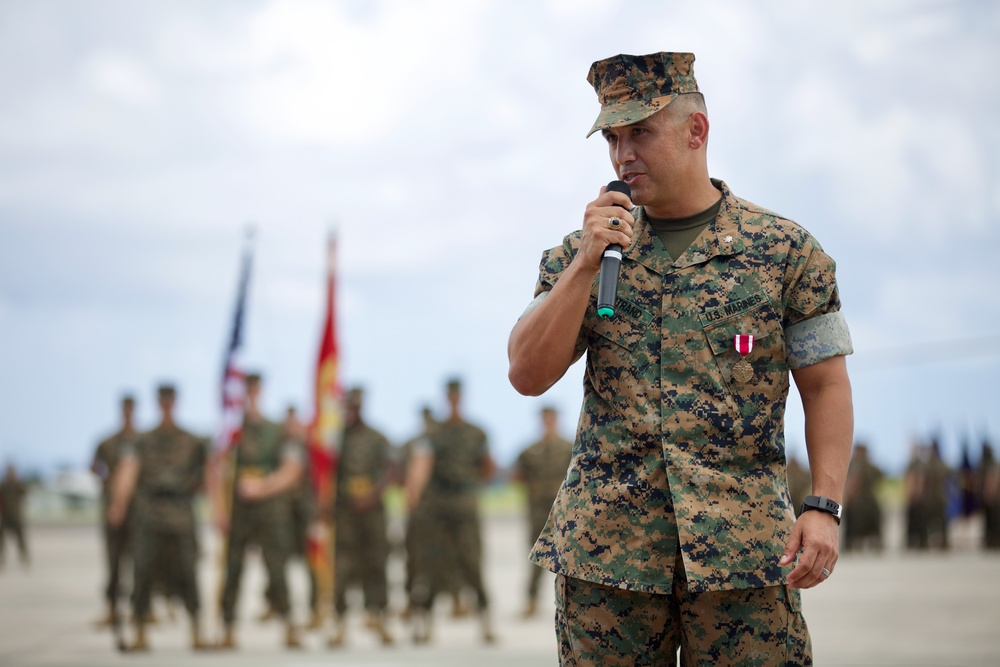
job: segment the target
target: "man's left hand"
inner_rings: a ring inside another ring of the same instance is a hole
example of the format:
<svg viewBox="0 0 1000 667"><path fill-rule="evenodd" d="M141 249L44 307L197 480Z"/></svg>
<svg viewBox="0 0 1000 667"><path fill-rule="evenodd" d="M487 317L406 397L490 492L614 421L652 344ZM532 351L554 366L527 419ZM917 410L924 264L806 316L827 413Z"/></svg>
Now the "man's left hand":
<svg viewBox="0 0 1000 667"><path fill-rule="evenodd" d="M793 563L798 553L798 563L787 577L788 584L792 589L811 588L826 580L833 571L839 556L839 526L835 518L831 514L816 510L804 512L795 523L779 565L784 566Z"/></svg>

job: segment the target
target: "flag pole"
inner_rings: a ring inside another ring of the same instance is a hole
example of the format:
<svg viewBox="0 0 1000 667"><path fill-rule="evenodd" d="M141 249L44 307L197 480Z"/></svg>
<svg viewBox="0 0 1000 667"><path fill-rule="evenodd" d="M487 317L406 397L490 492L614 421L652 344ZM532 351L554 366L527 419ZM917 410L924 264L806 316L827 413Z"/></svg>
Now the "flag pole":
<svg viewBox="0 0 1000 667"><path fill-rule="evenodd" d="M332 599L334 584L334 499L336 495L336 467L343 427L342 387L339 379L340 353L337 331L337 233L333 229L328 233L326 266L325 295L325 314L316 367L313 421L309 430L309 455L313 486L318 508L317 519L310 528L309 561L316 578L320 599Z"/></svg>
<svg viewBox="0 0 1000 667"><path fill-rule="evenodd" d="M219 530L221 546L219 551L220 569L222 575L219 580L217 594L217 611L221 611L221 601L225 578L228 547L228 532L234 481L234 457L230 454L242 427L245 392L245 370L242 364L241 353L243 345L246 305L252 266L253 253L256 230L252 222L245 226L236 298L232 322L223 364L220 388L221 411L220 424L210 456L206 484L213 524Z"/></svg>

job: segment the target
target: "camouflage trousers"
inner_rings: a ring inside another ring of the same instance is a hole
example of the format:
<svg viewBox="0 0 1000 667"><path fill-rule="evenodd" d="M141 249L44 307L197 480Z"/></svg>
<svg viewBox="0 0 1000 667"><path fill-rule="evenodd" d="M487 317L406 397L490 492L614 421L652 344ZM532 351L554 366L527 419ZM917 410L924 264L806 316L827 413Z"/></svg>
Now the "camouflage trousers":
<svg viewBox="0 0 1000 667"><path fill-rule="evenodd" d="M612 588L558 574L556 582L556 627L561 666L676 666L679 650L681 667L778 667L812 665L811 643L802 613L799 593L784 586L755 589L697 593L688 593L683 577L676 577L673 594L651 594Z"/></svg>
<svg viewBox="0 0 1000 667"><path fill-rule="evenodd" d="M551 503L546 506L530 507L529 512L529 521L528 540L529 548L534 545L539 536L544 529L549 513L551 507ZM541 578L545 569L537 565L531 564L529 574L527 589L527 600L532 601L537 600Z"/></svg>
<svg viewBox="0 0 1000 667"><path fill-rule="evenodd" d="M335 580L334 607L339 617L347 612L347 590L353 583L360 583L363 592L365 608L370 611L383 611L388 605L388 589L386 571L389 550L387 532L386 516L383 507L357 512L348 509L338 510L335 516Z"/></svg>
<svg viewBox="0 0 1000 667"><path fill-rule="evenodd" d="M173 530L153 525L151 521L139 519L133 525L133 554L134 576L132 599L135 618L146 618L150 609L153 590L158 583L165 584L168 594L178 594L183 600L188 613L194 617L199 612L200 604L196 570L198 548L194 528Z"/></svg>
<svg viewBox="0 0 1000 667"><path fill-rule="evenodd" d="M416 606L426 609L431 609L438 594L455 590L460 586L468 586L475 591L479 609L487 609L489 602L481 572L482 548L477 496L473 493L438 495L425 500L426 505L419 510L424 516L427 533L421 540L411 599Z"/></svg>
<svg viewBox="0 0 1000 667"><path fill-rule="evenodd" d="M117 602L121 585L121 565L128 555L130 538L129 524L131 523L127 520L117 527L105 522L104 526L105 551L108 579L105 591L105 599L112 605Z"/></svg>
<svg viewBox="0 0 1000 667"><path fill-rule="evenodd" d="M226 554L226 570L221 602L222 617L225 625L232 625L236 617L236 607L246 550L252 543L260 546L268 578L267 599L274 612L286 618L290 611L290 600L285 569L292 547L291 507L280 498L253 502L240 502L235 505L232 514Z"/></svg>
<svg viewBox="0 0 1000 667"><path fill-rule="evenodd" d="M2 517L0 520L0 564L5 560L5 536L8 532L12 534L17 544L20 558L22 562L27 562L29 558L27 545L24 534L24 529L23 524L20 519L9 517Z"/></svg>

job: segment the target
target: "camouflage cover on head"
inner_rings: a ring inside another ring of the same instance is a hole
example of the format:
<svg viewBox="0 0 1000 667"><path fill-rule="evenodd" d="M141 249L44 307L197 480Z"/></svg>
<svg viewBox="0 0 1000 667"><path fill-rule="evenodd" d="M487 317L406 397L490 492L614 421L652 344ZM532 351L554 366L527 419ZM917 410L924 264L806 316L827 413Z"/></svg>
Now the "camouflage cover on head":
<svg viewBox="0 0 1000 667"><path fill-rule="evenodd" d="M594 88L602 105L601 112L587 136L601 130L635 123L652 115L668 105L680 94L700 92L693 73L694 53L661 52L654 54L638 56L622 54L593 63L588 74L588 80Z"/></svg>

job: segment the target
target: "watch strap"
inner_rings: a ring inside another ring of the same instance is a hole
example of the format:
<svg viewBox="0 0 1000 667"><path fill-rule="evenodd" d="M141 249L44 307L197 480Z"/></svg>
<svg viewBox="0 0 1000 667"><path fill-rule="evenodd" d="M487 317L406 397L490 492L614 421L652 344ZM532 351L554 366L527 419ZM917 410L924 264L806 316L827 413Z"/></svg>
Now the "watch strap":
<svg viewBox="0 0 1000 667"><path fill-rule="evenodd" d="M819 510L831 514L836 520L839 526L843 512L842 507L839 503L823 496L808 495L805 499L800 510L800 514L810 510Z"/></svg>

